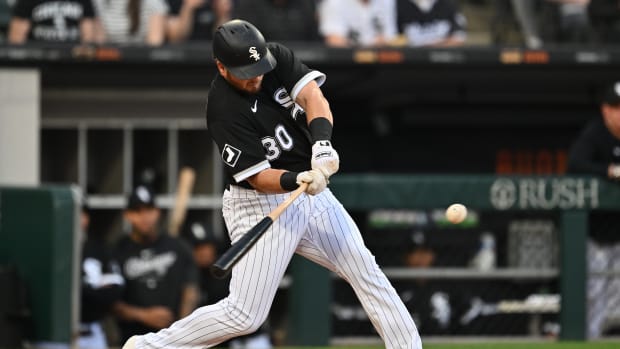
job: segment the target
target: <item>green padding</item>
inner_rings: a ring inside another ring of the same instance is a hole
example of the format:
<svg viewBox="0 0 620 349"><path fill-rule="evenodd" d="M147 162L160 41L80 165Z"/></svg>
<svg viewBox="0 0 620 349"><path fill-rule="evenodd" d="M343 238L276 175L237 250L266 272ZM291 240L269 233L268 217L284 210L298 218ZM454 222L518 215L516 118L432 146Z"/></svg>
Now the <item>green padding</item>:
<svg viewBox="0 0 620 349"><path fill-rule="evenodd" d="M561 298L561 308L562 310L560 315L561 339L566 340L584 340L586 336L586 278L587 274L586 269L586 238L588 226L588 212L584 211L567 211L562 214L561 219L561 224L562 232L560 244L562 265L561 282L562 297Z"/></svg>
<svg viewBox="0 0 620 349"><path fill-rule="evenodd" d="M29 298L33 319L35 340L69 343L70 339L72 285L74 226L75 210L72 193L69 188L53 187L51 188L34 188L28 189L0 188L0 263L16 265L20 274L26 281L29 292Z"/></svg>
<svg viewBox="0 0 620 349"><path fill-rule="evenodd" d="M471 207L483 210L536 210L575 209L620 209L620 186L603 179L591 177L567 177L563 176L549 177L524 176L520 177L501 177L484 175L474 176L428 175L423 176L407 175L346 175L338 174L331 178L330 187L346 208L353 209L400 208L423 209L445 207L452 203L459 202Z"/></svg>
<svg viewBox="0 0 620 349"><path fill-rule="evenodd" d="M331 300L331 276L328 270L299 256L294 256L290 268L293 281L289 298L290 312L290 324L287 342L292 345L328 345L330 336L331 322L330 304Z"/></svg>

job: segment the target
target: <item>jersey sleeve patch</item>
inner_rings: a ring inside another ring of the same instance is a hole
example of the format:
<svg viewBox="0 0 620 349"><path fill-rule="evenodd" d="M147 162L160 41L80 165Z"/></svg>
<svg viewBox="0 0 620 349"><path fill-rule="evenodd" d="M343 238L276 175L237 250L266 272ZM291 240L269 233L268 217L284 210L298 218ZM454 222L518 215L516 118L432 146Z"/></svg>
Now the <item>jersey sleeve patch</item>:
<svg viewBox="0 0 620 349"><path fill-rule="evenodd" d="M235 167L236 164L239 159L242 152L238 149L228 144L225 144L221 155L223 160L227 165L231 167Z"/></svg>

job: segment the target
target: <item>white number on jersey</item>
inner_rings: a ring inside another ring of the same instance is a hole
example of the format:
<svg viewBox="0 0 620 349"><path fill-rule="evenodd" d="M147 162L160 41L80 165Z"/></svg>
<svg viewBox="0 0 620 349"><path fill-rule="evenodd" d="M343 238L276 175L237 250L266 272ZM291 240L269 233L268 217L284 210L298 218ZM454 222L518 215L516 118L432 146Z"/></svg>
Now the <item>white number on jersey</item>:
<svg viewBox="0 0 620 349"><path fill-rule="evenodd" d="M294 143L292 138L283 125L280 124L275 127L275 137L264 137L261 141L265 150L267 160L272 161L280 157L282 150L288 151L293 148Z"/></svg>

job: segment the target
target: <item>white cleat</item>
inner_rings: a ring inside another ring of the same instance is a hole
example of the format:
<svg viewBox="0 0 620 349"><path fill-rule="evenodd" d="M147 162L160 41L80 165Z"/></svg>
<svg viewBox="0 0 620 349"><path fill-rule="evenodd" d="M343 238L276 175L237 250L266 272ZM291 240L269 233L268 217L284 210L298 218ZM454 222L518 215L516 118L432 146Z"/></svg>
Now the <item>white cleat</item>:
<svg viewBox="0 0 620 349"><path fill-rule="evenodd" d="M138 336L133 335L135 336L130 337L123 346L122 349L135 349L136 347L136 341L138 337Z"/></svg>

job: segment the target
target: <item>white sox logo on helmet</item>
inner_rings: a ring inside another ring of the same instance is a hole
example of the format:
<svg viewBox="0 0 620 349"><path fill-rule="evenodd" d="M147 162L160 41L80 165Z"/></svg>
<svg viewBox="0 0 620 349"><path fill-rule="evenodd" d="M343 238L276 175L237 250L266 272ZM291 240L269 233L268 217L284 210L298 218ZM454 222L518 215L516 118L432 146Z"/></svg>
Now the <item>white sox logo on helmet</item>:
<svg viewBox="0 0 620 349"><path fill-rule="evenodd" d="M256 61L259 61L260 59L260 55L256 49L256 47L251 47L249 48L250 58L252 58Z"/></svg>

